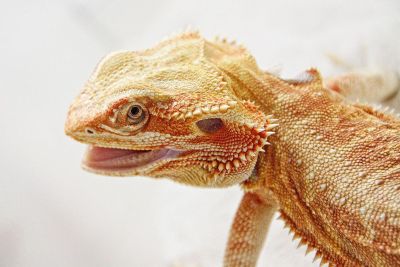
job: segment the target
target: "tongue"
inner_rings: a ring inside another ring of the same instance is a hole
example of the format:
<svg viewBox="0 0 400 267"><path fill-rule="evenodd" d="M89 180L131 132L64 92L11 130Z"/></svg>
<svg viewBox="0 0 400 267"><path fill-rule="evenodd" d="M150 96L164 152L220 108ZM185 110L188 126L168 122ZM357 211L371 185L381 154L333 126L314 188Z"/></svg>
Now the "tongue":
<svg viewBox="0 0 400 267"><path fill-rule="evenodd" d="M156 161L162 158L167 155L169 150L165 149L145 151L140 151L120 149L108 148L103 148L92 146L90 146L86 154L83 164L90 168L94 169L105 170L120 170L139 167L143 166Z"/></svg>
<svg viewBox="0 0 400 267"><path fill-rule="evenodd" d="M128 155L136 154L139 153L143 153L143 151L138 151L122 149L109 148L105 148L93 146L89 146L88 150L87 151L87 155L86 160L89 161L100 161L122 157Z"/></svg>

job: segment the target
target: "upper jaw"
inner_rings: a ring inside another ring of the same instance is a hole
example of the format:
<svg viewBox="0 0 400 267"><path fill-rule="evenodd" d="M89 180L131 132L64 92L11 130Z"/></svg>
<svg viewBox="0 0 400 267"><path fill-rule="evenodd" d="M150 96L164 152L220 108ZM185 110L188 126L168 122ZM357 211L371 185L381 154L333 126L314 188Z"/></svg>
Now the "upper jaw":
<svg viewBox="0 0 400 267"><path fill-rule="evenodd" d="M166 162L176 159L183 152L166 148L162 148L154 150L134 150L114 148L107 148L90 145L82 163L84 169L95 173L114 176L122 176L142 174L161 165Z"/></svg>
<svg viewBox="0 0 400 267"><path fill-rule="evenodd" d="M95 132L95 134L89 134L82 131L66 131L67 135L80 142L89 145L82 162L82 168L93 173L114 176L125 176L145 174L167 162L176 159L184 151L163 147L146 145L137 143L133 144L131 139L120 137L117 140L113 135L104 133L102 134Z"/></svg>

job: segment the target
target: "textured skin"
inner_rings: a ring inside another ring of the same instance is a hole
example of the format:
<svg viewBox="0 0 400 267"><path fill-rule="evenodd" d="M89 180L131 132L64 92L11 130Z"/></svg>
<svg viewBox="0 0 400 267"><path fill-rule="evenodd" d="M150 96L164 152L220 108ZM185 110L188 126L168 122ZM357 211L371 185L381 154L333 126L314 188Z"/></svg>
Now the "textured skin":
<svg viewBox="0 0 400 267"><path fill-rule="evenodd" d="M255 266L261 249L267 233L269 225L276 210L276 206L270 194L260 191L258 192L248 192L244 195L231 228L231 232L226 249L224 262L224 266Z"/></svg>
<svg viewBox="0 0 400 267"><path fill-rule="evenodd" d="M124 171L104 172L92 170L107 175L144 175L152 177L167 177L175 181L196 186L223 187L240 183L245 193L233 223L224 261L225 266L255 266L273 213L278 209L281 217L303 244L317 250L317 257L322 257L321 263L343 266L400 266L400 121L395 117L364 105L350 103L342 96L351 92L351 85L342 90L341 79L332 79L325 87L318 72L312 68L298 80L283 80L258 68L254 59L243 47L221 40L211 42L192 32L168 39L151 49L140 52L119 52L108 56L101 61L82 92L71 106L66 124L66 133L79 141L97 146L138 150L173 148L184 152L174 159L162 160L145 167ZM126 122L126 106L133 102L139 102L149 109L149 120L137 130ZM219 117L225 125L216 132L208 134L196 128L196 121ZM279 119L279 127L275 128L275 118ZM361 76L353 82L366 80ZM382 85L381 90L390 91L389 89ZM277 130L273 136L271 129Z"/></svg>

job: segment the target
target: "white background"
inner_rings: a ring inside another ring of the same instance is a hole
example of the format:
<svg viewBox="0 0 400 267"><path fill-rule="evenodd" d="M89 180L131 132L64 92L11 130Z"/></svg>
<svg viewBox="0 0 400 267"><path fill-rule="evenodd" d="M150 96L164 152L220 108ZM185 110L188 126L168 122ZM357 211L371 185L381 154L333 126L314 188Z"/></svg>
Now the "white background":
<svg viewBox="0 0 400 267"><path fill-rule="evenodd" d="M120 179L98 176L84 172L78 167L85 147L64 136L63 126L68 106L101 57L110 51L124 49L135 50L149 47L165 36L191 25L199 29L207 37L221 34L245 44L255 56L263 68L282 69L283 75L292 76L311 66L318 66L324 75L335 72L326 54L335 54L359 65L397 66L400 61L400 4L399 0L387 1L276 1L107 1L61 0L57 1L1 1L0 6L0 195L0 266L122 266L220 266L229 227L241 194L238 188L218 190L191 188L169 182L137 177ZM303 256L305 249L298 249L280 221L274 220L260 260L260 266L312 266L313 255Z"/></svg>

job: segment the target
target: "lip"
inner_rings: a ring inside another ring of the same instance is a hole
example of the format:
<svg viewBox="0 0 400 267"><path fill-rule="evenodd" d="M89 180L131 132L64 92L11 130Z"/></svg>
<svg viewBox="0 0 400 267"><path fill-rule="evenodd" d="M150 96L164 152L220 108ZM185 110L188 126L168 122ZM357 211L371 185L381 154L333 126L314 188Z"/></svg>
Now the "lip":
<svg viewBox="0 0 400 267"><path fill-rule="evenodd" d="M150 166L162 160L176 158L181 152L165 148L154 150L134 150L114 148L106 148L90 145L83 161L84 167L94 172L109 173L136 170Z"/></svg>

